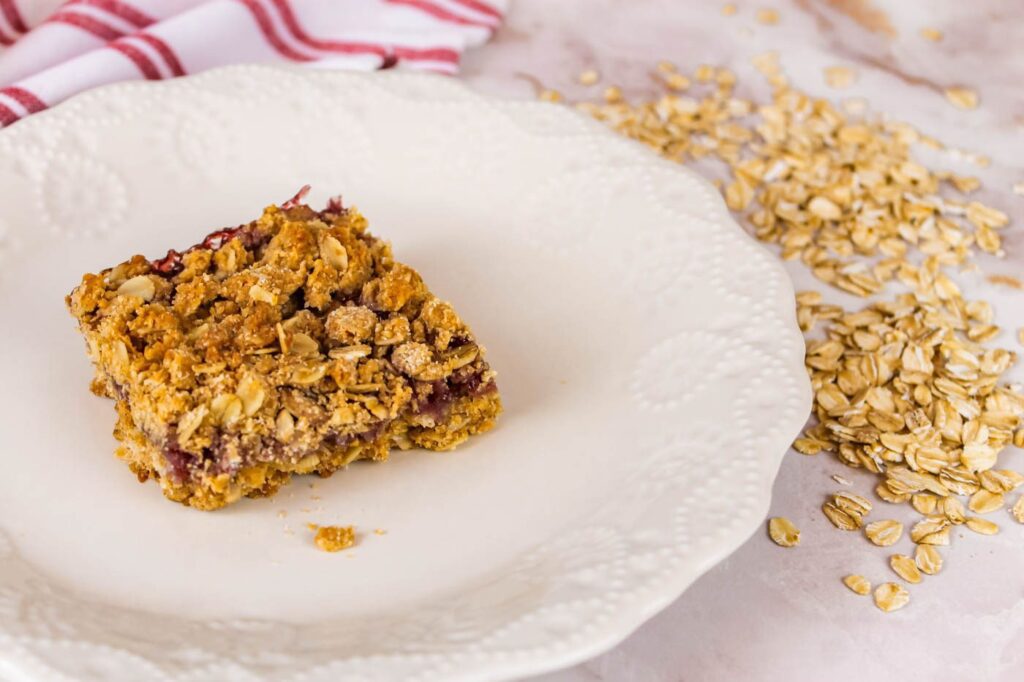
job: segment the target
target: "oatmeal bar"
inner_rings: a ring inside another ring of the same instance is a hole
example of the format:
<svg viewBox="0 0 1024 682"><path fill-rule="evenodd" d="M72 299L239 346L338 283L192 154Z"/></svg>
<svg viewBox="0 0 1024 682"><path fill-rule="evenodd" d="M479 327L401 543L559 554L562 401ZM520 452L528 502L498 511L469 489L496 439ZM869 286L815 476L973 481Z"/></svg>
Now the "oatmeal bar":
<svg viewBox="0 0 1024 682"><path fill-rule="evenodd" d="M492 372L475 337L449 304L432 295L415 269L393 260L390 245L367 232L367 221L358 211L333 200L319 213L301 202L306 188L291 201L267 208L258 221L212 233L199 245L152 262L140 255L98 274L87 274L66 301L81 330L96 371L92 391L116 401L118 454L142 482L155 477L167 498L204 510L216 509L244 497L273 495L294 473L328 476L356 459L386 460L391 447L447 450L492 427L501 407Z"/></svg>

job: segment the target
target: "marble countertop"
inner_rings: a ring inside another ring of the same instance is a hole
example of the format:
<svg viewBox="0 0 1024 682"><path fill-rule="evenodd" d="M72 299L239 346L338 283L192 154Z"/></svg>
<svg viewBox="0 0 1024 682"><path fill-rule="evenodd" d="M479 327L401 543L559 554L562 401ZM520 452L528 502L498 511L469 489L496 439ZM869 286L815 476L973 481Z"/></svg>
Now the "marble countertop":
<svg viewBox="0 0 1024 682"><path fill-rule="evenodd" d="M996 306L996 322L1006 329L996 342L1021 350L1013 335L1024 323L1024 292L990 284L984 276L998 273L1024 278L1024 197L1013 194L1012 185L1024 180L1024 83L1024 4L1007 0L737 0L737 13L724 17L719 0L514 0L508 22L492 44L467 56L463 76L480 90L505 96L533 97L530 76L572 98L593 97L598 90L578 85L576 76L591 67L632 96L654 93L649 73L658 60L669 59L687 71L701 63L730 67L741 76L740 93L756 91L758 81L749 58L774 49L795 86L811 94L834 98L863 97L872 109L909 122L948 145L989 156L992 164L985 169L945 154L932 164L977 176L984 182L977 197L1009 213L1015 222L1003 235L1007 258L979 258L980 272L959 277L967 297L987 298ZM956 531L942 573L913 588L909 607L887 615L840 584L842 575L859 572L877 582L893 579L886 563L889 551L833 529L819 511L824 496L838 487L828 476L842 472L861 493L874 487L874 477L847 469L828 454L806 457L790 452L775 483L771 515L787 515L804 531L800 548L779 549L760 531L734 554L703 577L678 600L609 653L571 669L537 679L546 682L790 681L827 677L831 682L936 678L994 682L1017 680L1024 665L1024 528L999 517L1004 532L993 538ZM970 86L980 94L980 107L969 112L953 107L942 94L950 86ZM841 92L827 87L822 69L839 65L855 68L859 79ZM788 268L798 288L819 288L799 264ZM1000 464L1024 471L1024 452L1010 448ZM765 26L755 19L758 8L776 9L779 23ZM926 26L944 32L937 43L920 35Z"/></svg>

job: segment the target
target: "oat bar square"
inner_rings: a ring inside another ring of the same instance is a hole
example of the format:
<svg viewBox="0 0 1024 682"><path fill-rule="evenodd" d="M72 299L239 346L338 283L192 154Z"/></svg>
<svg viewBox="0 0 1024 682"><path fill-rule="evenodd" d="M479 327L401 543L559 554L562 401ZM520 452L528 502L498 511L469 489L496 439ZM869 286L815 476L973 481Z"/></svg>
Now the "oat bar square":
<svg viewBox="0 0 1024 682"><path fill-rule="evenodd" d="M118 417L114 434L121 444L117 452L141 481L156 478L167 498L204 510L216 509L242 498L274 494L294 473L328 475L359 459L384 460L392 447L447 450L492 427L502 408L494 376L474 335L449 304L432 295L415 269L394 260L389 244L369 234L364 216L334 199L319 213L302 202L307 188L292 200L269 208L253 223L212 233L199 245L152 262L141 255L97 274L87 274L65 301L77 321L96 371L93 392L114 399Z"/></svg>

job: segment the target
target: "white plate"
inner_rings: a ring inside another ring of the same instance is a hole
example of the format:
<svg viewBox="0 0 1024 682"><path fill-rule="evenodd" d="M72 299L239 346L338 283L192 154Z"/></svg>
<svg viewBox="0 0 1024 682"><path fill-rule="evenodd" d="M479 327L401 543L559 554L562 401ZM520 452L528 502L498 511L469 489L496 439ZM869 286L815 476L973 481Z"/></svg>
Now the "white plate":
<svg viewBox="0 0 1024 682"><path fill-rule="evenodd" d="M762 521L779 460L809 411L809 393L789 282L779 264L737 228L711 185L563 107L482 98L451 79L390 73L370 76L243 67L157 85L133 84L98 90L0 133L0 362L3 465L0 477L0 673L17 680L299 681L497 679L545 671L595 655L620 640L741 543ZM86 391L91 369L62 299L82 275L139 252L154 256L255 216L266 203L285 199L304 183L314 184L314 204L341 190L441 296L451 299L488 347L508 409L497 429L452 454L405 453L382 465L356 465L326 481L296 480L275 499L243 502L219 513L201 513L167 502L154 484L141 485L112 454L113 406ZM304 523L353 523L364 533L357 549L333 556L316 551Z"/></svg>

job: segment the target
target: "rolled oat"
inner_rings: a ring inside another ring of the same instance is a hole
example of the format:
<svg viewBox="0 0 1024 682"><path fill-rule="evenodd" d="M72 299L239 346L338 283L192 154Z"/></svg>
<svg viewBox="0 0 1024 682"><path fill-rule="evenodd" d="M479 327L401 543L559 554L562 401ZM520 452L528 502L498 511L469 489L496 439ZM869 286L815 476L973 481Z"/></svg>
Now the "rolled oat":
<svg viewBox="0 0 1024 682"><path fill-rule="evenodd" d="M769 535L776 544L783 547L793 547L799 544L800 536L800 531L793 524L790 520L784 517L777 517L770 519L768 526Z"/></svg>

